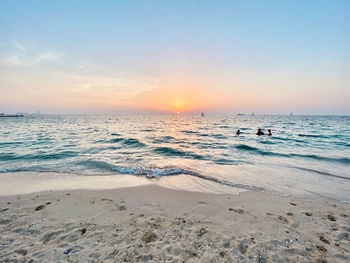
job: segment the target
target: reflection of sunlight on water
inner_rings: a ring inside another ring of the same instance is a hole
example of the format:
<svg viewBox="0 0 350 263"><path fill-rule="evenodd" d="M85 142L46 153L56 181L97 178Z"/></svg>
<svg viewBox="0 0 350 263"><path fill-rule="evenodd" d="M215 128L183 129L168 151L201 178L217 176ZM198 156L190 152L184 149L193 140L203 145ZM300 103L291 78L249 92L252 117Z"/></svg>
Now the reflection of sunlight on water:
<svg viewBox="0 0 350 263"><path fill-rule="evenodd" d="M1 135L0 140L0 176L11 171L47 171L73 172L83 175L106 175L110 174L121 175L114 167L123 167L127 170L163 169L169 167L191 171L201 175L208 176L236 184L259 186L267 190L280 193L313 191L334 197L348 195L350 181L339 177L349 177L350 153L350 143L349 118L309 116L237 116L233 115L217 116L192 116L180 114L159 116L151 115L120 115L90 116L86 115L60 116L44 116L22 119L20 123L13 120L3 120L0 124ZM169 187L210 192L234 192L239 190L188 175L175 175L152 181ZM255 135L257 128L272 129L273 137ZM96 179L99 185L103 185L105 179ZM239 136L235 135L237 128L243 133ZM91 176L90 181L96 180Z"/></svg>

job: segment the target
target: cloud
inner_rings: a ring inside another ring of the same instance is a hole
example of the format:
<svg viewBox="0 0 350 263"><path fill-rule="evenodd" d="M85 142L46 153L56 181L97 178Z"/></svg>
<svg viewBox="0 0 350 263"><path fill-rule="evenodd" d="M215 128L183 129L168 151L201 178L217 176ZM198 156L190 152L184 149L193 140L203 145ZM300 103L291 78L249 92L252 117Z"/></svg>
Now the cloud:
<svg viewBox="0 0 350 263"><path fill-rule="evenodd" d="M3 49L0 55L2 61L8 66L17 67L21 66L28 67L35 66L42 63L56 63L62 61L64 53L51 48L42 49L42 48L39 49L35 47L29 48L14 39L8 46Z"/></svg>
<svg viewBox="0 0 350 263"><path fill-rule="evenodd" d="M16 48L20 51L25 51L26 49L22 44L15 40L14 39L13 43Z"/></svg>
<svg viewBox="0 0 350 263"><path fill-rule="evenodd" d="M36 56L36 58L34 60L35 63L38 63L50 61L60 61L62 58L64 54L62 52L50 51L46 51Z"/></svg>
<svg viewBox="0 0 350 263"><path fill-rule="evenodd" d="M24 64L23 55L14 53L5 58L6 65L7 64L11 66L19 66Z"/></svg>
<svg viewBox="0 0 350 263"><path fill-rule="evenodd" d="M7 65L12 66L20 66L25 64L25 60L26 60L25 56L25 52L26 48L20 43L17 41L15 40L11 42L11 46L10 48L6 48L6 45L4 50L2 53L4 58L3 60Z"/></svg>
<svg viewBox="0 0 350 263"><path fill-rule="evenodd" d="M70 94L81 98L86 97L98 99L115 100L124 100L138 95L143 92L159 88L159 80L135 74L128 76L110 76L102 74L100 75L96 74L90 75L83 74L61 73L59 78L65 79L65 83L69 83L67 91Z"/></svg>

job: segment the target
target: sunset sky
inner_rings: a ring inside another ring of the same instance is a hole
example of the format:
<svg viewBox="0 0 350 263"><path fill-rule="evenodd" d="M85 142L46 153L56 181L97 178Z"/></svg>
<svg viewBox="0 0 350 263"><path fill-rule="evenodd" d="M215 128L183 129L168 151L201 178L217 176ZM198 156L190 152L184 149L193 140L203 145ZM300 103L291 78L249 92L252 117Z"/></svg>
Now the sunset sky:
<svg viewBox="0 0 350 263"><path fill-rule="evenodd" d="M189 1L32 1L0 0L0 112L35 112L40 109L44 113L97 113L138 112L248 112L282 114L293 112L297 114L350 114L350 1Z"/></svg>

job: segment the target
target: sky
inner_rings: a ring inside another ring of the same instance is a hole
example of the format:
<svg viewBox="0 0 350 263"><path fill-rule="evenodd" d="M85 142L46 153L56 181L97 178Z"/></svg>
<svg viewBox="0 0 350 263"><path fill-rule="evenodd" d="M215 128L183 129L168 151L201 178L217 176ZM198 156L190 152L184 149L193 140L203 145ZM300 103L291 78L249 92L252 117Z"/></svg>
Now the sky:
<svg viewBox="0 0 350 263"><path fill-rule="evenodd" d="M98 113L143 112L167 113L179 111L183 113L198 112L220 112L268 114L350 114L350 1L326 1L320 0L298 1L204 1L181 0L173 1L109 1L105 0L95 1L42 1L0 0L0 112L35 112L39 110L43 113Z"/></svg>

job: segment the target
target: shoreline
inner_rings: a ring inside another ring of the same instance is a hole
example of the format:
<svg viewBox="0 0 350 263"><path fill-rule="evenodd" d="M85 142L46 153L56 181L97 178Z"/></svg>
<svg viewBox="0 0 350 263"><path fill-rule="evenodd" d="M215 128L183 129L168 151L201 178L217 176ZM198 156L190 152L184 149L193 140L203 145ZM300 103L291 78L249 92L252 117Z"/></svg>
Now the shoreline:
<svg viewBox="0 0 350 263"><path fill-rule="evenodd" d="M240 184L225 185L214 181L207 180L202 184L203 178L189 175L162 176L161 178L149 178L144 176L140 176L127 174L118 174L86 175L77 173L73 173L52 171L39 172L31 171L10 171L0 173L0 196L20 195L48 191L83 190L102 190L115 189L147 185L155 185L173 190L201 193L216 194L224 194L239 195L239 194L252 191L275 195L279 197L302 198L307 199L336 201L344 203L350 203L350 197L340 199L333 195L328 195L324 193L320 193L305 189L288 189L288 192L276 191L262 188L256 185L243 185L245 188L240 187ZM247 189L248 186L252 189L262 189L257 191Z"/></svg>
<svg viewBox="0 0 350 263"><path fill-rule="evenodd" d="M350 258L350 205L333 200L287 197L283 197L261 192L245 192L238 195L202 193L168 189L154 184L114 189L96 190L74 190L52 191L0 197L0 261L13 260L24 262L31 260L35 262L43 261L118 262L261 262L348 262Z"/></svg>

